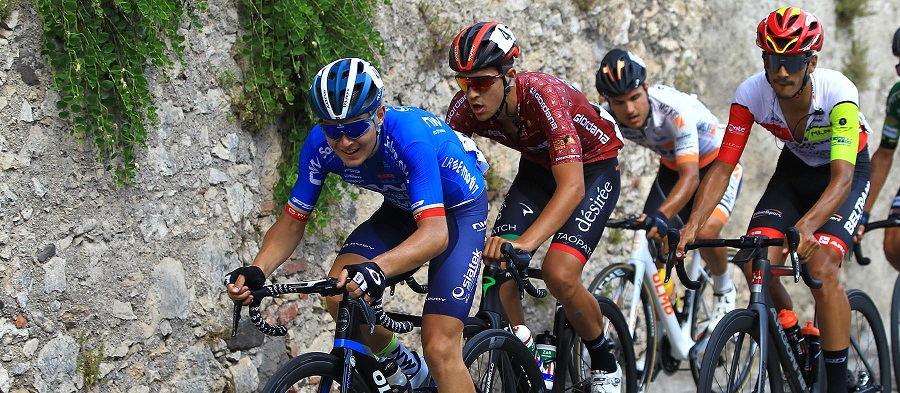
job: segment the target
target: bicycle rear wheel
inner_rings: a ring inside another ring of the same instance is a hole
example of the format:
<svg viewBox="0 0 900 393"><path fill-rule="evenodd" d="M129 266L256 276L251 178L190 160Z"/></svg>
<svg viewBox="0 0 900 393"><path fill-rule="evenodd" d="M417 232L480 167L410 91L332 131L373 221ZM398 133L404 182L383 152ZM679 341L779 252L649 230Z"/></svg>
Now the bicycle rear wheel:
<svg viewBox="0 0 900 393"><path fill-rule="evenodd" d="M267 393L279 393L290 392L305 393L336 392L341 390L342 361L333 355L322 353L308 353L292 359L279 368L261 391ZM369 393L361 376L354 371L351 393Z"/></svg>
<svg viewBox="0 0 900 393"><path fill-rule="evenodd" d="M712 333L703 358L697 383L698 393L723 392L727 393L760 391L758 387L768 384L772 392L782 391L782 386L775 386L781 383L780 372L777 361L769 361L767 373L760 373L759 356L759 343L760 335L758 318L755 312L744 309L737 309L726 315Z"/></svg>
<svg viewBox="0 0 900 393"><path fill-rule="evenodd" d="M623 372L622 379L624 386L623 393L635 393L639 391L639 374L636 367L634 347L628 327L624 317L619 309L611 299L596 296L605 321L603 333L610 343L610 351L615 357ZM559 365L566 365L565 369L557 371L557 375L562 376L561 381L557 381L554 385L553 392L591 393L591 378L590 357L584 343L568 324L563 330L560 338Z"/></svg>
<svg viewBox="0 0 900 393"><path fill-rule="evenodd" d="M463 359L475 384L476 392L481 393L519 393L544 392L544 382L540 371L534 359L534 355L528 350L520 340L510 333L501 329L489 329L477 334L467 341L463 349Z"/></svg>
<svg viewBox="0 0 900 393"><path fill-rule="evenodd" d="M850 346L847 359L848 391L891 391L891 383L890 350L880 314L871 299L862 290L854 289L847 292L851 310L850 327Z"/></svg>
<svg viewBox="0 0 900 393"><path fill-rule="evenodd" d="M641 285L639 299L633 299L635 276L635 266L627 263L616 263L606 267L594 278L588 289L593 294L610 300L621 312L627 327L630 327L634 355L636 359L636 379L638 392L644 392L649 388L656 364L657 348L656 323L650 286L645 283Z"/></svg>

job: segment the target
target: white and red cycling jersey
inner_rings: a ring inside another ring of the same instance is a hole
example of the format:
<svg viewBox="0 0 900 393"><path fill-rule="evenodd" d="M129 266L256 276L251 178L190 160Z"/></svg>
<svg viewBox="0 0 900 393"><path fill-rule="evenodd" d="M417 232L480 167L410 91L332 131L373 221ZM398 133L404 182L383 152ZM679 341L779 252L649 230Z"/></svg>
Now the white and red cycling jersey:
<svg viewBox="0 0 900 393"><path fill-rule="evenodd" d="M619 123L621 132L625 138L642 146L649 148L660 156L661 163L670 169L677 170L677 164L696 161L701 169L714 161L717 157L724 133L724 127L719 127L717 118L694 95L690 95L664 85L654 85L647 90L650 104L650 112L646 125L638 129L624 127ZM608 102L603 107L611 113Z"/></svg>
<svg viewBox="0 0 900 393"><path fill-rule="evenodd" d="M859 109L859 95L856 86L842 74L833 70L818 68L810 75L806 88L812 89L812 99L808 115L800 120L805 123L803 140L796 140L791 133L774 91L767 80L764 72L753 75L742 83L736 91L731 107L729 121L719 154L718 159L732 164L736 164L748 140L751 127L755 121L780 139L788 149L810 167L819 167L839 158L855 164L857 154L865 147L870 129Z"/></svg>

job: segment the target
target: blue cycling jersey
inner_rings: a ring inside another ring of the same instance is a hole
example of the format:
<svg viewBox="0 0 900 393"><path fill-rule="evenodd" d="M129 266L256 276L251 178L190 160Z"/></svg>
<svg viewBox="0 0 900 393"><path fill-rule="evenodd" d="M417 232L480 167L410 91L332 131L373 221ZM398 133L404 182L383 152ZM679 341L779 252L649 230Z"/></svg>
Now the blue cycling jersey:
<svg viewBox="0 0 900 393"><path fill-rule="evenodd" d="M327 142L318 125L313 128L304 143L298 166L298 177L285 210L290 216L305 222L316 204L327 173L335 173L348 183L381 193L388 202L404 210L411 212L417 221L429 216L443 216L445 208L452 209L466 204L476 199L484 192L485 186L482 174L487 168L487 164L472 140L454 131L436 116L419 108L400 106L386 106L385 117L379 132L376 152L360 166L353 168L346 167Z"/></svg>

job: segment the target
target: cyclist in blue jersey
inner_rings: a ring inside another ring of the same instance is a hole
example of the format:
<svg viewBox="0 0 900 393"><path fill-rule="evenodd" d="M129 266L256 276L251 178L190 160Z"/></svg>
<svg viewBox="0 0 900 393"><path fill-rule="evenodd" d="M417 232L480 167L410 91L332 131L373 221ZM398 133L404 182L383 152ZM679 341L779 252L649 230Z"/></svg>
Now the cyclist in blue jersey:
<svg viewBox="0 0 900 393"><path fill-rule="evenodd" d="M463 323L472 304L485 241L487 203L483 173L487 165L473 141L451 129L437 117L419 108L382 105L383 82L374 67L362 59L348 58L332 62L318 72L310 89L309 102L320 122L309 134L304 144L298 166L298 178L283 214L265 235L261 249L251 266L242 267L231 273L240 277L227 289L231 299L251 304L248 287L261 287L267 277L292 254L304 235L306 222L316 203L326 175L333 172L348 183L381 193L384 197L383 204L351 233L343 245L329 273L346 285L351 296L375 300L382 296L384 288L402 280L426 262L430 261L428 276L429 291L423 308L422 341L426 367L417 354L404 348L392 333L380 326L367 342L378 355L394 358L415 387L420 387L430 372L440 390L451 392L474 392L474 387L461 355ZM327 298L328 309L334 317L340 298Z"/></svg>
<svg viewBox="0 0 900 393"><path fill-rule="evenodd" d="M886 100L886 110L880 145L871 158L871 167L872 172L870 193L866 202L855 240L857 242L862 241L864 226L869 219L869 214L885 182L892 165L893 158L898 144L898 131L900 131L900 80L891 89ZM886 259L896 270L900 271L900 228L894 227L884 229L883 247ZM893 34L892 45L892 54L900 59L900 27ZM900 189L894 198L889 212L889 216L900 216ZM894 66L899 77L900 75L900 62Z"/></svg>

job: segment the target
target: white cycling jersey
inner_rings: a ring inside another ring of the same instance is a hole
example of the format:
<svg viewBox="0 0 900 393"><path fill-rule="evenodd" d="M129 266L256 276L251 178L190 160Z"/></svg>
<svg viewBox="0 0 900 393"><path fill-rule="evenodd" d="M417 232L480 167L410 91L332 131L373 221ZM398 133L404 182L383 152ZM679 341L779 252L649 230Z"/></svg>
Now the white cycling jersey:
<svg viewBox="0 0 900 393"><path fill-rule="evenodd" d="M818 68L810 74L807 88L812 88L812 101L805 121L804 136L802 140L796 140L791 133L774 91L767 80L764 72L753 75L742 83L735 92L726 134L719 159L726 162L736 163L746 144L752 124L756 122L783 141L785 146L806 164L812 167L822 166L835 159L843 159L855 163L856 154L864 148L871 129L858 109L859 95L856 86L841 73L830 69Z"/></svg>
<svg viewBox="0 0 900 393"><path fill-rule="evenodd" d="M662 85L654 85L647 90L651 109L647 124L639 129L626 128L619 124L623 136L629 140L650 149L659 155L664 166L677 171L677 165L686 162L697 162L701 168L707 166L717 157L724 133L724 127L718 125L717 118L693 95L686 94L671 87ZM608 102L603 105L612 114Z"/></svg>

